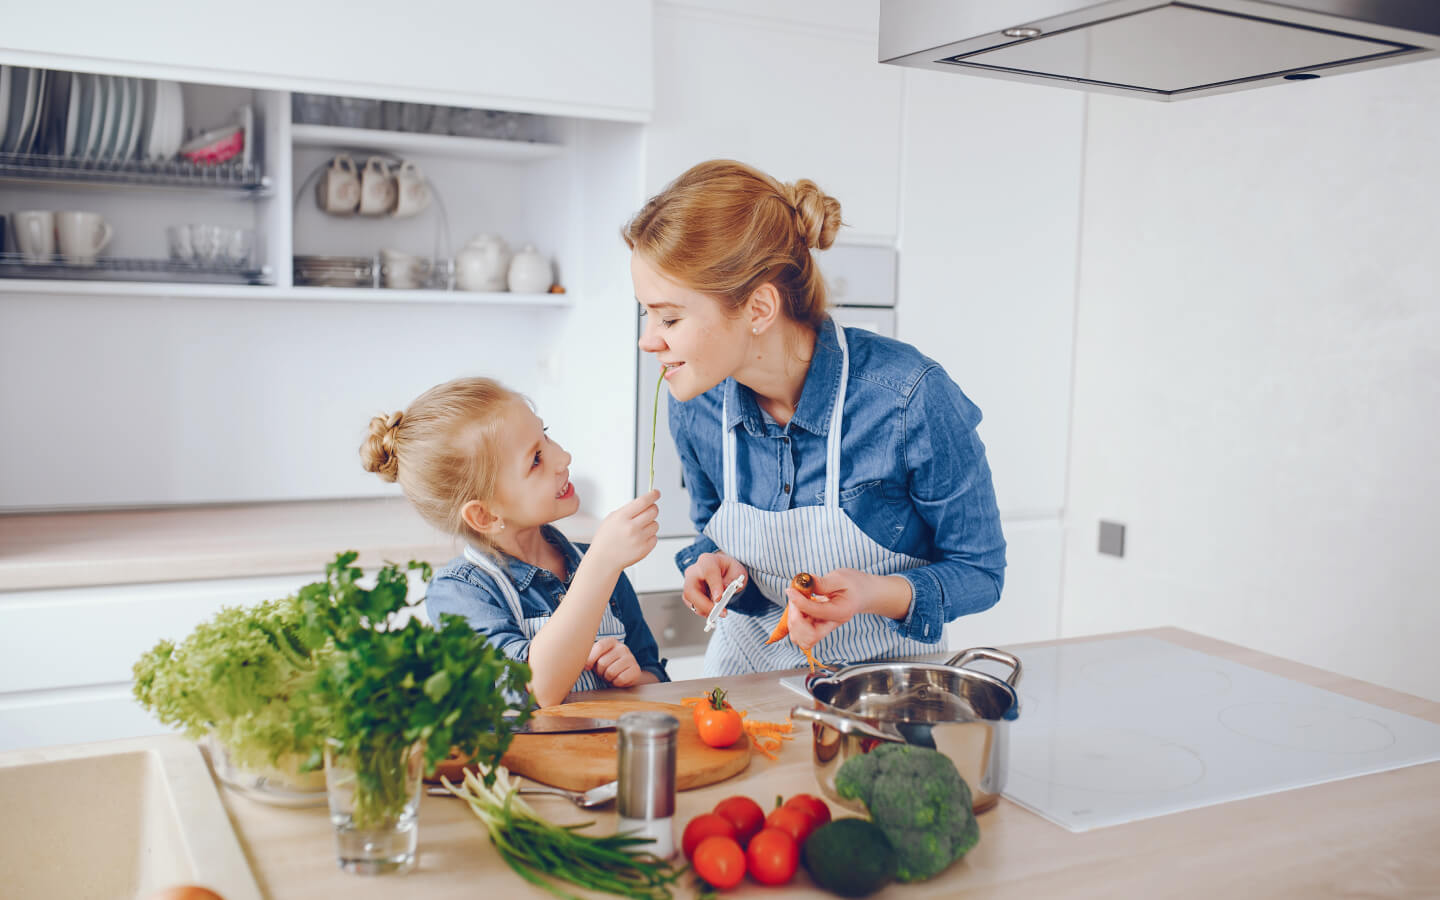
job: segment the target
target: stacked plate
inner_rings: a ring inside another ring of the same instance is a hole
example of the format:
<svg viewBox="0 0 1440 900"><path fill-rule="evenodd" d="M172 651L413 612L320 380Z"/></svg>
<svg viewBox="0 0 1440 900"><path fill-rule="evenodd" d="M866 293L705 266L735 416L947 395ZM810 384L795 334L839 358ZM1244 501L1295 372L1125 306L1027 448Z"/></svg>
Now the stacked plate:
<svg viewBox="0 0 1440 900"><path fill-rule="evenodd" d="M295 255L294 260L294 281L295 285L339 287L374 287L375 269L375 259L370 257L317 255Z"/></svg>
<svg viewBox="0 0 1440 900"><path fill-rule="evenodd" d="M184 136L184 110L180 86L177 82L56 71L0 65L0 152L114 161L137 159L169 160L177 153Z"/></svg>

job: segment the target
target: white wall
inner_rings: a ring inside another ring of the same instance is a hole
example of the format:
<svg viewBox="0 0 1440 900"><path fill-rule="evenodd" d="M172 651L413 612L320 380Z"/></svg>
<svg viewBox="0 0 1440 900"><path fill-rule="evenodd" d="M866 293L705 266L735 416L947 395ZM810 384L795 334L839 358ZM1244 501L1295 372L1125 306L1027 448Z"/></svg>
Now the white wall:
<svg viewBox="0 0 1440 900"><path fill-rule="evenodd" d="M1064 581L1063 631L1069 635L1169 624L1440 700L1440 594L1435 573L1440 486L1435 446L1440 433L1440 258L1436 245L1436 214L1440 207L1440 62L1432 61L1167 105L1100 96L1089 98ZM1128 525L1124 559L1096 554L1097 519Z"/></svg>

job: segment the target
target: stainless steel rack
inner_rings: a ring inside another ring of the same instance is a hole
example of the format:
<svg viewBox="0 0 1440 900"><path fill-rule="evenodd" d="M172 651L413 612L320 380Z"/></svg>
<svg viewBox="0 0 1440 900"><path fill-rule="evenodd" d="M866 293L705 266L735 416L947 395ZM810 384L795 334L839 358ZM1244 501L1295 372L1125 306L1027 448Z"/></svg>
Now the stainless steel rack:
<svg viewBox="0 0 1440 900"><path fill-rule="evenodd" d="M69 261L57 256L47 260L36 261L21 253L0 253L0 278L40 279L157 281L166 282L264 285L273 283L273 274L269 267L218 262L198 262L169 259L135 258L100 256L89 262Z"/></svg>
<svg viewBox="0 0 1440 900"><path fill-rule="evenodd" d="M246 165L238 160L212 165L201 165L180 159L158 160L120 160L90 159L38 154L0 153L0 180L73 185L89 185L222 191L261 195L269 192L272 182L257 164Z"/></svg>

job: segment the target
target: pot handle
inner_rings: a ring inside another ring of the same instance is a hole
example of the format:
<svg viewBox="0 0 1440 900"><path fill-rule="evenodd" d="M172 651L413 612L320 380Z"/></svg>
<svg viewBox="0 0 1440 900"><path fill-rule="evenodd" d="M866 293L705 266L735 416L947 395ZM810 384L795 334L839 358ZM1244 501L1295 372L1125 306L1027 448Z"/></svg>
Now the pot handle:
<svg viewBox="0 0 1440 900"><path fill-rule="evenodd" d="M906 743L905 738L892 726L876 726L862 719L837 710L820 710L802 706L794 706L791 711L792 718L804 719L829 726L842 734L862 736L890 742Z"/></svg>
<svg viewBox="0 0 1440 900"><path fill-rule="evenodd" d="M1012 654L993 648L979 647L965 650L948 659L944 665L960 668L977 659L986 659L1010 666L1013 670L1005 680L1012 688L1016 686L1021 676L1022 668L1020 660Z"/></svg>

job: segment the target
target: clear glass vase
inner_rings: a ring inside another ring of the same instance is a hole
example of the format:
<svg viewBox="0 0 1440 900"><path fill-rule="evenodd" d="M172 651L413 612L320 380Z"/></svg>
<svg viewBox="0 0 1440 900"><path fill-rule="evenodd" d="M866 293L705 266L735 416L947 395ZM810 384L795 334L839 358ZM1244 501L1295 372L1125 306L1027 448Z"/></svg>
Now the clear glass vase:
<svg viewBox="0 0 1440 900"><path fill-rule="evenodd" d="M281 756L274 765L258 768L245 766L237 763L232 753L212 732L204 741L216 777L227 787L260 802L282 807L313 807L325 805L327 792L324 772L318 771L303 773L298 770L303 759L294 755Z"/></svg>
<svg viewBox="0 0 1440 900"><path fill-rule="evenodd" d="M416 864L418 833L417 822L424 762L424 743L418 743L398 749L382 746L373 751L342 755L333 744L326 747L325 771L331 821L335 831L338 866L343 870L358 874L395 874L409 871Z"/></svg>

